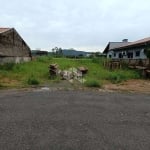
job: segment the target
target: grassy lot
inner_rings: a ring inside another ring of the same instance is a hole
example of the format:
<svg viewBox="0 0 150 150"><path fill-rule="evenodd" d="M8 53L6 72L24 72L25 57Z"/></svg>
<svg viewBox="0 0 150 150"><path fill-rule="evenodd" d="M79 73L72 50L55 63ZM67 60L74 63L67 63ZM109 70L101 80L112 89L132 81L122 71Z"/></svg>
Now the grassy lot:
<svg viewBox="0 0 150 150"><path fill-rule="evenodd" d="M88 68L89 69L88 73L85 77L86 81L84 86L90 86L99 87L107 81L109 82L116 83L122 82L122 81L130 79L140 78L139 74L136 72L132 70L130 70L126 68L118 70L112 71L108 70L103 67L103 59L101 58L87 59L72 59L62 58L42 57L37 58L37 59L27 63L17 64L6 64L2 66L0 66L0 88L9 87L27 87L31 85L44 85L42 84L53 82L50 78L49 75L48 68L51 63L56 63L58 64L60 69L68 69L71 67L75 67L84 66ZM55 80L59 80L57 77Z"/></svg>

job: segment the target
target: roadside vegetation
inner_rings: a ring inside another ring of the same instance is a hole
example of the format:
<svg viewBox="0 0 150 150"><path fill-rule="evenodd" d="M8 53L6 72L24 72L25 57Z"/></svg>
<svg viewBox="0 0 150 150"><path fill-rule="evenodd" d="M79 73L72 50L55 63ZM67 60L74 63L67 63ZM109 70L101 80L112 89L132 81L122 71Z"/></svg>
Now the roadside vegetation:
<svg viewBox="0 0 150 150"><path fill-rule="evenodd" d="M102 58L92 58L84 59L86 58L79 59L59 58L55 58L48 56L43 56L37 58L30 62L18 64L13 64L13 63L2 65L0 67L0 88L13 87L27 87L33 85L43 85L48 84L52 82L57 82L58 78L54 79L50 79L49 72L49 65L56 62L61 70L68 69L72 67L78 67L83 66L88 68L88 72L84 77L86 81L83 86L92 87L102 87L102 84L105 84L105 82L119 83L126 80L131 79L135 79L140 78L138 72L136 72L127 68L117 70L113 71L106 69L103 66L104 59Z"/></svg>

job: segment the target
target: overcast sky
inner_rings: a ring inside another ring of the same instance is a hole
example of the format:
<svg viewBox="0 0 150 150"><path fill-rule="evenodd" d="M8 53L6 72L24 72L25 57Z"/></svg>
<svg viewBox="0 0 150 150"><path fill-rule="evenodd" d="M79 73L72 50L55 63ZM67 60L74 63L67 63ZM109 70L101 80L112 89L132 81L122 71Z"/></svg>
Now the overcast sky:
<svg viewBox="0 0 150 150"><path fill-rule="evenodd" d="M125 38L129 39L129 41L133 41L150 36L150 0L0 0L1 7L0 10L0 27L14 27L19 33L27 43L31 49L35 49L39 48L43 49L50 50L55 46L65 48L74 48L79 50L92 51L102 51L105 47L109 41L120 41Z"/></svg>

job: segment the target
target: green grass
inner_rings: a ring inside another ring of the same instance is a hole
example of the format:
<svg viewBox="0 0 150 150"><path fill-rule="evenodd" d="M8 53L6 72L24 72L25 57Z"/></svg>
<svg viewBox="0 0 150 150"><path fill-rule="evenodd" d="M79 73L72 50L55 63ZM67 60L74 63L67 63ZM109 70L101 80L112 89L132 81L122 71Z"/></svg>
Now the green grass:
<svg viewBox="0 0 150 150"><path fill-rule="evenodd" d="M106 80L108 80L113 83L117 83L121 82L125 80L138 78L140 77L138 73L132 70L127 69L123 69L112 71L107 70L103 67L103 63L104 59L100 58L96 59L74 59L62 58L42 57L37 58L37 59L27 63L15 64L9 64L1 65L0 68L0 80L1 86L5 86L7 80L9 79L9 82L13 81L14 82L15 81L16 86L24 86L43 84L51 82L51 80L49 76L49 65L56 62L61 70L68 69L71 67L76 67L83 66L88 68L88 73L84 77L87 81L86 85L89 86L98 86L97 82L98 83L101 83L101 81Z"/></svg>
<svg viewBox="0 0 150 150"><path fill-rule="evenodd" d="M97 87L101 88L102 87L102 83L101 85L100 81L94 79L90 79L88 80L83 84L87 87Z"/></svg>
<svg viewBox="0 0 150 150"><path fill-rule="evenodd" d="M29 77L27 81L28 84L31 85L36 85L40 84L39 80L37 79L36 79L33 75Z"/></svg>

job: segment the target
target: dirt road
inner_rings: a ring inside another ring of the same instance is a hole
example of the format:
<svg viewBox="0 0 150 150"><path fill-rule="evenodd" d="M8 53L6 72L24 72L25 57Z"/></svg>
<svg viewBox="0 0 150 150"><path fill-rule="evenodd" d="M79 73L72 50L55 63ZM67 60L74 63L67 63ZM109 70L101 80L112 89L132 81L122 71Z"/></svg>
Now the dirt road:
<svg viewBox="0 0 150 150"><path fill-rule="evenodd" d="M146 94L109 93L105 92L77 91L51 91L47 89L42 90L22 91L10 91L0 92L0 149L5 150L150 150L150 95Z"/></svg>

